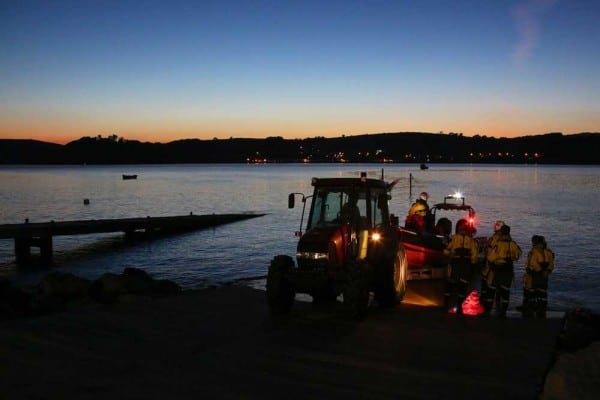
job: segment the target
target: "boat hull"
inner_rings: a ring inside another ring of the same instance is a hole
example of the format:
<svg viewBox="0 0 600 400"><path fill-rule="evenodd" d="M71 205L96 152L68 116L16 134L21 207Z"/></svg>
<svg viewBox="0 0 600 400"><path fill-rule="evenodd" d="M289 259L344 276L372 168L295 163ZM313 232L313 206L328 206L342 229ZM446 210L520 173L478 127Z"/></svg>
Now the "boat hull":
<svg viewBox="0 0 600 400"><path fill-rule="evenodd" d="M445 246L443 236L421 233L406 229L400 227L400 234L401 240L405 247L408 261L408 280L431 279L444 279L446 275L447 260L443 252Z"/></svg>

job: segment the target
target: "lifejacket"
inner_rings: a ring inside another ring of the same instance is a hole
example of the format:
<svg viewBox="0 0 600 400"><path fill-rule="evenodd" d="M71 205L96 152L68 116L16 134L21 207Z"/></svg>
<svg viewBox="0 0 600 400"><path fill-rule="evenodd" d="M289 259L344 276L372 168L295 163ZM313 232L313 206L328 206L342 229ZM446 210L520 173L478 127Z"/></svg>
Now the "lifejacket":
<svg viewBox="0 0 600 400"><path fill-rule="evenodd" d="M496 245L497 241L499 240L501 235L500 232L497 231L492 234L492 236L488 238L486 245L486 258L488 255L493 249Z"/></svg>
<svg viewBox="0 0 600 400"><path fill-rule="evenodd" d="M526 262L525 267L535 272L550 271L554 270L554 255L552 251L548 249L541 246L534 246L529 253Z"/></svg>
<svg viewBox="0 0 600 400"><path fill-rule="evenodd" d="M522 251L516 242L515 242L509 237L500 237L493 247L487 254L487 259L492 266L512 266L514 262L520 258Z"/></svg>
<svg viewBox="0 0 600 400"><path fill-rule="evenodd" d="M526 289L532 289L533 287L533 278L531 273L527 272L523 274L523 288Z"/></svg>
<svg viewBox="0 0 600 400"><path fill-rule="evenodd" d="M554 255L552 251L542 246L537 245L532 248L529 253L525 265L526 269L523 278L523 287L526 289L533 289L547 286L548 277L548 273L554 269Z"/></svg>
<svg viewBox="0 0 600 400"><path fill-rule="evenodd" d="M490 288L501 286L511 287L514 280L514 274L513 265L520 257L522 252L518 244L511 239L507 234L499 237L492 249L489 250L487 254L487 260L490 267L486 277L487 282Z"/></svg>
<svg viewBox="0 0 600 400"><path fill-rule="evenodd" d="M445 255L450 256L450 262L468 262L475 265L478 261L478 252L477 243L471 236L458 233L451 238L450 242L444 251Z"/></svg>
<svg viewBox="0 0 600 400"><path fill-rule="evenodd" d="M485 251L486 262L482 264L481 269L481 273L483 277L487 277L490 270L489 261L489 256L491 251L492 251L500 237L501 233L499 231L495 231L488 239L486 244Z"/></svg>

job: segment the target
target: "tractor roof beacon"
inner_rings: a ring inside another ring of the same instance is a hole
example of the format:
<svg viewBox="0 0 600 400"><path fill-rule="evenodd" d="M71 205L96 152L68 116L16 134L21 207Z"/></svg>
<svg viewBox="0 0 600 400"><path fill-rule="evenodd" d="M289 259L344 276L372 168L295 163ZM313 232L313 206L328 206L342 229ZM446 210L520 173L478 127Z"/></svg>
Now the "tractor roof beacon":
<svg viewBox="0 0 600 400"><path fill-rule="evenodd" d="M390 217L388 205L394 183L388 183L381 179L368 179L365 172L358 178L312 178L313 194L308 196L301 193L290 193L288 200L289 209L294 207L296 195L302 198L303 207L300 228L295 235L299 237L295 263L293 258L287 255L278 255L273 258L267 275L267 303L273 315L287 314L291 309L296 293L306 293L319 303L334 302L341 294L345 307L352 316L361 317L366 313L369 304L370 292L374 292L374 299L381 307L392 307L402 300L406 291L407 269L407 258L394 217ZM304 234L302 231L306 205L310 198L310 206Z"/></svg>

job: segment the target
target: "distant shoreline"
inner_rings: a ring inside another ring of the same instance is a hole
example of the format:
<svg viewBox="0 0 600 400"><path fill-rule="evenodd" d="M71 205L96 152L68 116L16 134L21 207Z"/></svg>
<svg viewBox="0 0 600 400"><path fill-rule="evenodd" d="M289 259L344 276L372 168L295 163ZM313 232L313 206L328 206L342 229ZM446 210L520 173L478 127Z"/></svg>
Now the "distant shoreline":
<svg viewBox="0 0 600 400"><path fill-rule="evenodd" d="M398 132L325 138L287 139L280 137L271 137L263 139L249 139L237 138L204 140L194 139L182 140L166 143L151 143L125 139L114 135L107 137L85 137L63 145L31 140L0 139L0 164L37 164L62 165L85 164L93 165L134 164L158 164L223 163L246 164L281 163L356 163L405 164L513 164L600 165L600 133L583 133L568 135L553 133L512 138L500 138L481 136L467 137L456 133L442 134L411 132Z"/></svg>

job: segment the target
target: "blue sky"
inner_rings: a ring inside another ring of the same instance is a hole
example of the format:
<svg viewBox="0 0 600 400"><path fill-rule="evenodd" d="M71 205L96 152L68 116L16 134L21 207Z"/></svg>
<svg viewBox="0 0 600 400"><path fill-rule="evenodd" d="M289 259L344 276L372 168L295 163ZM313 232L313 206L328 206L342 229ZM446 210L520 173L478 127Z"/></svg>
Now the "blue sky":
<svg viewBox="0 0 600 400"><path fill-rule="evenodd" d="M115 134L131 139L165 142L181 138L284 137L334 136L397 131L452 132L510 137L559 131L565 134L600 130L600 2L581 0L473 1L132 1L57 1L4 1L0 7L0 71L2 78L0 93L0 138L31 138L63 143L80 137Z"/></svg>

